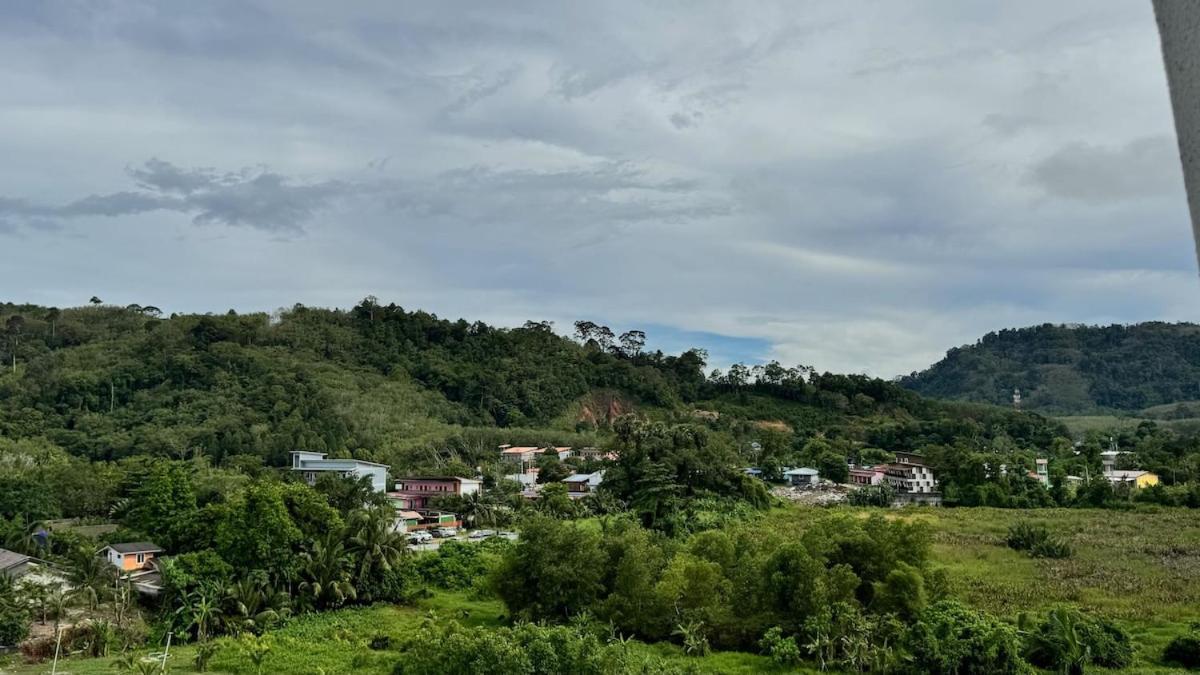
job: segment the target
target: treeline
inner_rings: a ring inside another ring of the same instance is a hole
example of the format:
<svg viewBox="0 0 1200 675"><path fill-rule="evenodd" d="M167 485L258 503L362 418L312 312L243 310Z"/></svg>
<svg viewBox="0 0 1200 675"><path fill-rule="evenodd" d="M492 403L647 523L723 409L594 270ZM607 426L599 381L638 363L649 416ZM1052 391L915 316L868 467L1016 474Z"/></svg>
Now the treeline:
<svg viewBox="0 0 1200 675"><path fill-rule="evenodd" d="M1022 406L1053 413L1074 414L1103 410L1134 411L1153 406L1200 399L1200 326L1189 323L1152 322L1132 325L1086 326L1045 325L988 333L973 345L950 349L942 360L926 370L901 379L903 385L925 396L1009 405L1015 388L1022 390Z"/></svg>
<svg viewBox="0 0 1200 675"><path fill-rule="evenodd" d="M950 599L945 575L929 563L929 534L920 524L843 513L822 516L801 530L772 531L746 526L706 531L684 540L665 538L625 518L603 520L599 529L545 519L526 521L522 541L502 555L492 583L515 619L576 626L593 622L625 636L680 643L685 653L699 655L714 649L752 650L767 654L781 666L897 673L1027 673L1031 664L1064 672L1079 672L1091 665L1122 669L1132 664L1134 652L1130 636L1116 624L1067 609L1055 610L1042 620L1026 616L1018 626Z"/></svg>
<svg viewBox="0 0 1200 675"><path fill-rule="evenodd" d="M557 334L543 321L508 330L380 304L370 297L349 311L295 307L277 314L175 315L163 319L155 308L97 305L63 310L23 305L0 305L0 324L6 326L0 350L0 436L12 439L46 439L74 456L109 460L139 454L180 458L203 455L219 463L245 455L262 458L267 465L282 465L291 449L342 453L401 466L442 466L451 461L477 467L504 437L479 430L500 429L541 442L596 442L563 434L564 416L578 415L577 433L592 434L632 407L684 422L692 409L715 409L723 414L705 425L738 440L756 435L754 420L779 420L804 437L818 434L893 449L956 438L1006 435L1022 443L1046 443L1062 430L1047 419L984 406L956 406L930 401L883 380L851 375L818 374L805 367L786 368L777 363L705 375L706 354L697 348L675 356L645 349L645 335L635 330L619 335L592 322L578 322L575 341ZM613 410L591 410L588 401L609 391Z"/></svg>

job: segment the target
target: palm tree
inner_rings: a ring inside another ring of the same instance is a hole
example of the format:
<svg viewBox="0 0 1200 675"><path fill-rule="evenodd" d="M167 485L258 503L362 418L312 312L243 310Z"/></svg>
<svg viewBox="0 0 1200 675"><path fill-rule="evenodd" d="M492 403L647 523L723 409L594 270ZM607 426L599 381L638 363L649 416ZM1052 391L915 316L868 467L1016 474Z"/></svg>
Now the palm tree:
<svg viewBox="0 0 1200 675"><path fill-rule="evenodd" d="M395 513L391 506L381 505L358 510L351 513L347 528L350 535L348 539L349 551L355 560L355 575L356 585L361 588L368 582L384 572L390 571L407 555L407 547L404 537L394 529Z"/></svg>
<svg viewBox="0 0 1200 675"><path fill-rule="evenodd" d="M23 596L36 612L42 625L46 624L48 616L50 591L44 584L26 580L18 586L20 596ZM6 597L5 589L0 586L0 597ZM8 576L0 575L0 581L8 581Z"/></svg>
<svg viewBox="0 0 1200 675"><path fill-rule="evenodd" d="M330 533L322 540L314 541L312 550L301 554L300 576L302 580L298 587L301 599L306 605L317 607L335 607L357 597L356 590L350 579L350 569L351 561L343 543L334 533Z"/></svg>
<svg viewBox="0 0 1200 675"><path fill-rule="evenodd" d="M74 588L73 595L86 601L90 610L94 611L99 602L110 594L112 586L116 579L116 570L99 557L86 550L80 550L74 555L69 571L69 580Z"/></svg>
<svg viewBox="0 0 1200 675"><path fill-rule="evenodd" d="M55 584L48 595L47 602L48 606L51 613L54 617L54 633L58 633L62 619L66 616L74 598L72 594L64 589L61 584Z"/></svg>
<svg viewBox="0 0 1200 675"><path fill-rule="evenodd" d="M209 629L218 618L222 615L222 611L216 599L218 594L205 586L192 591L185 596L183 604L176 610L176 614L182 621L186 629L195 628L198 641L205 642L209 635Z"/></svg>
<svg viewBox="0 0 1200 675"><path fill-rule="evenodd" d="M225 622L233 634L239 634L243 631L257 633L284 618L290 613L287 603L287 596L270 587L264 580L253 580L246 577L231 585L226 591L226 605Z"/></svg>
<svg viewBox="0 0 1200 675"><path fill-rule="evenodd" d="M496 504L492 499L481 492L475 492L460 496L457 507L464 520L472 526L478 523L494 525L496 520Z"/></svg>

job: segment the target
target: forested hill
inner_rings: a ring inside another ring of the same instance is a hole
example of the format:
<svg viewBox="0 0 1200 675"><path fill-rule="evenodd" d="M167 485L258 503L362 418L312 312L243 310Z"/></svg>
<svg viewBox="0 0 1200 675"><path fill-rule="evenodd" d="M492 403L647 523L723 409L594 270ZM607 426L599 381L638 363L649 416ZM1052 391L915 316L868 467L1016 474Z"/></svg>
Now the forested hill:
<svg viewBox="0 0 1200 675"><path fill-rule="evenodd" d="M617 337L604 326L578 321L575 340L556 334L547 323L530 322L516 329L500 329L478 322L452 321L367 299L349 311L296 307L276 314L174 315L166 319L155 307L93 305L64 309L0 303L0 441L96 461L143 455L282 466L290 450L309 449L385 462L401 468L445 468L449 462L470 471L493 454L496 443L604 444L611 437L609 423L630 410L658 421L708 426L714 441L730 449L749 446L769 428L786 436L788 445L819 435L857 447L903 448L1004 435L1023 447L1043 446L1062 430L1043 418L994 407L954 405L927 400L894 384L866 377L825 374L774 364L707 374L703 349L672 355L644 350L645 335L634 330Z"/></svg>
<svg viewBox="0 0 1200 675"><path fill-rule="evenodd" d="M1134 411L1157 405L1200 399L1200 328L1197 324L1152 322L1132 325L1088 326L1047 325L988 333L975 344L949 350L945 358L928 369L901 379L902 385L929 397L1010 405L1014 389L1021 389L1023 407L1048 413L1064 414L1103 411Z"/></svg>

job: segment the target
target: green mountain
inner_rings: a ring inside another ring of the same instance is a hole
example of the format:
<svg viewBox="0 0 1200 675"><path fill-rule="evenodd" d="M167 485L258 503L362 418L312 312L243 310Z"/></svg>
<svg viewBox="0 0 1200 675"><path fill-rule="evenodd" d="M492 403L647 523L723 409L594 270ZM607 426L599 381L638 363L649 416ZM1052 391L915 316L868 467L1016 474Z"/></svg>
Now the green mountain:
<svg viewBox="0 0 1200 675"><path fill-rule="evenodd" d="M1068 414L1121 411L1139 411L1145 408L1200 399L1200 326L1189 323L1152 322L1132 325L1089 326L1046 325L988 333L974 344L949 350L943 359L926 370L900 379L902 385L923 395L943 399L1011 405L1014 389L1021 390L1023 407L1047 413Z"/></svg>
<svg viewBox="0 0 1200 675"><path fill-rule="evenodd" d="M95 305L64 309L0 303L0 441L46 443L74 457L103 461L145 455L284 465L289 450L304 449L351 455L408 469L479 466L493 460L497 443L603 444L612 438L610 422L631 411L655 421L707 427L713 442L740 453L773 435L789 450L819 435L845 449L871 447L898 450L960 441L978 444L1002 435L1024 447L1046 447L1064 429L1048 419L1003 408L932 401L891 383L862 376L813 373L772 364L757 370L758 378L705 376L705 352L698 348L675 356L642 349L644 336L634 330L618 339L605 327L582 321L580 339L569 340L538 321L511 330L463 320L452 321L367 299L349 311L296 307L276 314L174 315L166 319L153 307Z"/></svg>

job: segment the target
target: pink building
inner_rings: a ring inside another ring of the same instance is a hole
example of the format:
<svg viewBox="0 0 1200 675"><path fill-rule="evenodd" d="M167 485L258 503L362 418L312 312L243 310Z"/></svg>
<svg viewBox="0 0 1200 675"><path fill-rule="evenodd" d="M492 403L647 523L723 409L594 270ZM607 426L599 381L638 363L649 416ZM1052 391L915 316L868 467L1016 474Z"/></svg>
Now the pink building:
<svg viewBox="0 0 1200 675"><path fill-rule="evenodd" d="M418 476L396 479L395 490L387 494L396 507L403 510L419 510L428 508L429 502L436 497L454 495L465 495L479 492L481 488L481 481L467 478Z"/></svg>
<svg viewBox="0 0 1200 675"><path fill-rule="evenodd" d="M863 486L877 486L884 482L884 470L877 468L862 468L856 467L849 469L849 476L851 484Z"/></svg>

